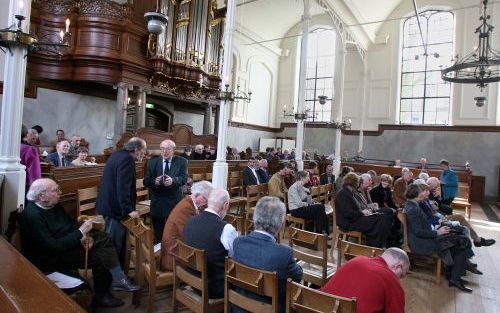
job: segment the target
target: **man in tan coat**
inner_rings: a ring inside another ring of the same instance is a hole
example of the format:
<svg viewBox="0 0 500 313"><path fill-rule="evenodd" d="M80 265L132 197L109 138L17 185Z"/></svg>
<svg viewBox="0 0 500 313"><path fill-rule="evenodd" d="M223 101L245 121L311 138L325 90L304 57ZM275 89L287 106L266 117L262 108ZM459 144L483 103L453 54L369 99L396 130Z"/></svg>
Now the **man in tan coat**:
<svg viewBox="0 0 500 313"><path fill-rule="evenodd" d="M201 213L201 209L206 207L208 198L212 189L212 183L205 181L201 181L193 184L191 188L191 195L186 196L175 206L166 222L162 238L161 247L161 261L162 269L172 271L173 269L173 258L172 251L176 243L177 239L184 241L183 232L184 226L190 218Z"/></svg>
<svg viewBox="0 0 500 313"><path fill-rule="evenodd" d="M395 209L404 207L406 202L406 199L405 194L407 186L409 185L413 178L413 173L407 168L403 168L402 171L402 177L399 178L395 181L394 186L393 197L393 201L397 207Z"/></svg>
<svg viewBox="0 0 500 313"><path fill-rule="evenodd" d="M284 183L284 178L287 173L288 169L288 165L284 163L279 163L277 167L277 171L276 172L271 178L268 183L268 194L269 196L273 196L279 198L283 201L284 199L284 192L286 191L286 187Z"/></svg>

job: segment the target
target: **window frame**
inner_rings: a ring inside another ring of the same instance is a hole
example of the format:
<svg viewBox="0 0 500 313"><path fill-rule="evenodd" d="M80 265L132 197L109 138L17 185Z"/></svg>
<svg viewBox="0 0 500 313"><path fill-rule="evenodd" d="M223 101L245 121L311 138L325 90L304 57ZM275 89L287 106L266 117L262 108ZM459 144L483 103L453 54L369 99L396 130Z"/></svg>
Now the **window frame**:
<svg viewBox="0 0 500 313"><path fill-rule="evenodd" d="M448 96L440 96L436 95L432 96L427 95L429 86L428 82L432 74L441 70L429 69L429 58L434 57L432 53L419 55L421 57L425 58L423 70L404 71L405 63L409 61L404 59L405 57L404 53L405 49L424 47L423 44L405 46L406 37L405 36L405 27L410 27L406 25L411 19L415 19L416 23L418 18L425 18L425 44L428 48L434 46L442 45L446 44L451 45L450 55L454 56L455 34L456 27L455 22L456 15L452 12L447 10L431 9L420 12L419 16L412 16L402 20L400 53L401 53L399 96L399 114L398 119L400 125L424 125L447 126L451 125L452 93L451 83L447 82L443 84L448 85L449 91ZM431 17L442 13L451 14L452 24L450 37L452 41L440 41L429 44L429 22ZM415 96L403 97L403 87L416 85L404 85L404 75L423 74L424 78L423 89L421 96ZM409 110L402 110L404 100L422 100L421 123L415 123L411 122L409 123L403 122L402 113L408 113L411 115L415 112L411 103ZM437 123L437 113L439 112L437 108L437 99L448 99L447 124ZM426 107L432 98L436 100L436 109L432 110L426 111ZM433 123L426 123L426 113L432 112L436 114Z"/></svg>

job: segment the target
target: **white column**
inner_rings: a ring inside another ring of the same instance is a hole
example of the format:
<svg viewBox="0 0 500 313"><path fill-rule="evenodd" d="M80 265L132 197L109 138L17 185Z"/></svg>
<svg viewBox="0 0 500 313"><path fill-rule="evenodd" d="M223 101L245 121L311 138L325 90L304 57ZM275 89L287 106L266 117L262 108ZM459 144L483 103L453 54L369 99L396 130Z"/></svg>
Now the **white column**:
<svg viewBox="0 0 500 313"><path fill-rule="evenodd" d="M146 124L146 90L143 88L139 88L138 90L137 111L136 115L137 117L137 129L141 128L145 128Z"/></svg>
<svg viewBox="0 0 500 313"><path fill-rule="evenodd" d="M302 18L302 22L303 30L302 28L301 49L300 61L299 80L299 95L297 108L296 112L300 114L304 112L305 108L305 90L307 67L307 57L308 37L310 20L309 9L309 0L304 0L304 13ZM296 128L297 132L296 137L296 149L295 158L298 170L303 170L303 162L302 158L304 135L304 127L305 119L298 119Z"/></svg>
<svg viewBox="0 0 500 313"><path fill-rule="evenodd" d="M363 146L364 134L363 134L365 122L367 105L367 94L366 96L367 90L368 75L367 66L367 61L363 60L364 69L363 72L363 81L362 106L361 119L359 135L358 150L358 155L361 155L363 151Z"/></svg>
<svg viewBox="0 0 500 313"><path fill-rule="evenodd" d="M27 51L26 47L18 46L15 45L11 47L12 54L8 50L5 54L5 61L3 83L3 88L2 107L0 125L1 125L0 136L0 174L4 174L4 182L1 208L2 220L1 231L4 231L7 224L9 213L24 204L26 176L25 167L20 164L20 147L25 85L26 69L26 57ZM18 24L15 15L21 15L26 17L22 24L22 31L29 34L30 15L31 7L31 0L24 1L23 7L20 1L16 0L9 0L9 6L8 21L7 25Z"/></svg>
<svg viewBox="0 0 500 313"><path fill-rule="evenodd" d="M226 135L228 124L228 111L227 107L230 103L224 100L221 100L219 110L217 153L217 158L213 166L213 175L212 182L215 187L226 189L227 187L228 165L226 161ZM225 90L225 85L230 83L231 71L232 49L234 19L236 4L236 0L227 0L227 5L226 20L224 34L224 46L222 70L222 74L221 89Z"/></svg>
<svg viewBox="0 0 500 313"><path fill-rule="evenodd" d="M342 114L343 104L344 91L345 69L345 63L347 50L346 49L346 45L345 36L343 33L341 37L342 41L342 46L340 58L339 89L337 94L338 100L336 120L341 121L343 120ZM341 128L337 129L336 128L335 150L334 173L335 176L338 177L340 171L341 157L342 154L341 149Z"/></svg>
<svg viewBox="0 0 500 313"><path fill-rule="evenodd" d="M122 135L125 131L126 124L126 120L128 101L128 94L129 86L125 83L119 83L114 86L114 88L117 89L116 110L116 114L114 126L114 143L116 144L120 139Z"/></svg>

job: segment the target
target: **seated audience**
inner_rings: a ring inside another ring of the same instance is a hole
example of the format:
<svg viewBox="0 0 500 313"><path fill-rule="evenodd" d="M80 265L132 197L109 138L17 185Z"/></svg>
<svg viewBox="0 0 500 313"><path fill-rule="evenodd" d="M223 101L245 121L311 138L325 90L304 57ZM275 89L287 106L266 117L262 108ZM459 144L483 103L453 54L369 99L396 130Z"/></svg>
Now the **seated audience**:
<svg viewBox="0 0 500 313"><path fill-rule="evenodd" d="M56 147L58 142L65 140L67 141L66 137L65 139L65 134L64 130L60 129L59 128L56 132L56 138L53 140L52 140L50 144L52 148L51 152L56 152Z"/></svg>
<svg viewBox="0 0 500 313"><path fill-rule="evenodd" d="M417 183L422 190L424 190L424 199L418 202L420 207L426 215L433 228L437 228L444 222L450 221L455 222L464 227L466 237L470 237L476 247L487 246L493 245L496 241L493 239L487 239L480 237L472 226L463 215L459 214L453 214L445 216L440 213L438 208L435 202L429 199L430 193L430 189L427 183L422 180L416 180L415 183Z"/></svg>
<svg viewBox="0 0 500 313"><path fill-rule="evenodd" d="M187 145L184 147L184 151L181 155L181 157L186 158L184 159L190 160L191 158L192 153L193 149L191 145Z"/></svg>
<svg viewBox="0 0 500 313"><path fill-rule="evenodd" d="M368 170L367 173L368 174L371 176L372 184L370 187L374 187L379 185L380 179L375 170Z"/></svg>
<svg viewBox="0 0 500 313"><path fill-rule="evenodd" d="M391 188L392 178L389 174L382 174L380 177L380 181L379 185L374 188L370 191L371 200L375 203L377 203L379 207L383 207L396 208L396 207L393 201Z"/></svg>
<svg viewBox="0 0 500 313"><path fill-rule="evenodd" d="M96 157L91 157L90 160L87 160L88 154L88 150L87 148L82 146L78 148L78 157L74 160L72 161L71 165L76 166L88 166L95 165L97 164L95 158Z"/></svg>
<svg viewBox="0 0 500 313"><path fill-rule="evenodd" d="M439 179L435 177L431 177L426 180L430 192L429 197L431 201L435 202L438 208L440 213L444 215L449 215L453 214L453 210L451 206L449 204L445 204L442 202L441 193L441 183Z"/></svg>
<svg viewBox="0 0 500 313"><path fill-rule="evenodd" d="M321 174L320 177L320 184L323 185L330 184L334 184L335 182L335 176L333 173L333 164L329 163L326 166L326 168L325 173Z"/></svg>
<svg viewBox="0 0 500 313"><path fill-rule="evenodd" d="M396 206L396 209L401 208L405 206L406 200L405 193L408 185L412 182L413 174L409 169L405 167L405 168L402 169L402 176L395 181L394 186L393 196L393 200Z"/></svg>
<svg viewBox="0 0 500 313"><path fill-rule="evenodd" d="M329 281L321 290L334 295L349 298L355 297L357 299L356 308L356 313L372 313L376 312L395 313L403 313L405 310L405 292L399 280L405 276L408 271L410 266L410 262L408 257L404 251L398 248L389 248L379 257L372 257L358 256L344 264L337 270Z"/></svg>
<svg viewBox="0 0 500 313"><path fill-rule="evenodd" d="M21 217L21 229L24 249L26 257L43 272L66 271L75 271L84 266L86 252L84 246L88 243L88 264L92 271L95 292L94 305L112 307L123 305L123 301L113 296L109 291L110 286L113 291L124 291L131 292L139 290L138 286L131 284L120 266L117 254L112 242L105 233L97 232L92 232L92 219L87 220L79 228L75 220L69 217L62 206L58 203L61 193L60 188L52 179L39 179L33 182L27 195L28 203Z"/></svg>
<svg viewBox="0 0 500 313"><path fill-rule="evenodd" d="M275 197L266 196L260 199L257 203L253 217L254 229L250 234L235 239L233 244L234 254L233 256L234 260L250 267L278 273L279 283L278 290L279 306L279 312L285 312L286 289L286 282L289 277L294 281L299 282L302 280L302 269L296 262L293 255L293 250L288 246L277 244L275 237L278 236L283 225L286 213L284 204ZM234 307L230 312L244 312L237 307ZM260 296L254 295L254 298L262 300Z"/></svg>
<svg viewBox="0 0 500 313"><path fill-rule="evenodd" d="M311 161L309 162L308 163L308 169L306 170L309 174L309 182L304 186L307 188L309 188L315 186L319 186L320 184L319 178L318 178L317 174L318 170L318 166L316 162L315 161Z"/></svg>
<svg viewBox="0 0 500 313"><path fill-rule="evenodd" d="M288 164L282 162L278 164L276 169L276 173L271 177L268 183L268 195L271 196L276 197L283 201L284 199L284 194L287 189L284 182L284 178L289 170Z"/></svg>
<svg viewBox="0 0 500 313"><path fill-rule="evenodd" d="M450 205L458 193L458 177L455 172L451 169L447 160L444 159L440 161L440 166L443 171L440 177L442 188L443 193L442 196L442 204Z"/></svg>
<svg viewBox="0 0 500 313"><path fill-rule="evenodd" d="M417 168L424 170L428 169L427 168L426 166L427 164L427 159L425 158L421 158L419 162L420 164Z"/></svg>
<svg viewBox="0 0 500 313"><path fill-rule="evenodd" d="M81 135L75 134L71 137L69 152L68 150L68 156L73 159L74 157L75 159L78 155L78 150L82 141Z"/></svg>
<svg viewBox="0 0 500 313"><path fill-rule="evenodd" d="M47 155L47 160L52 163L55 167L62 167L71 166L72 159L68 156L68 153L70 145L68 141L66 140L61 140L63 141L59 141L56 145L56 152L51 153Z"/></svg>
<svg viewBox="0 0 500 313"><path fill-rule="evenodd" d="M232 147L231 150L234 157L234 160L241 160L241 157L239 153L237 148L236 147Z"/></svg>
<svg viewBox="0 0 500 313"><path fill-rule="evenodd" d="M296 162L295 160L291 160L289 164L289 170L287 171L285 176L283 180L285 184L285 186L287 190L296 182L297 178L297 173Z"/></svg>
<svg viewBox="0 0 500 313"><path fill-rule="evenodd" d="M29 134L29 130L27 129L25 125L22 125L21 137L20 154L20 163L26 167L26 191L28 190L27 188L37 179L41 178L41 173L40 158L38 148L32 144L34 136Z"/></svg>
<svg viewBox="0 0 500 313"><path fill-rule="evenodd" d="M211 146L209 145L205 145L204 147L203 154L205 159L208 160L212 159L212 153Z"/></svg>
<svg viewBox="0 0 500 313"><path fill-rule="evenodd" d="M191 188L191 194L186 196L175 206L165 224L161 245L161 260L162 268L169 271L173 271L173 259L172 250L176 243L177 239L184 241L183 232L184 226L191 217L199 215L206 206L210 193L212 190L212 183L205 181L201 181L193 184Z"/></svg>
<svg viewBox="0 0 500 313"><path fill-rule="evenodd" d="M348 173L353 172L354 172L354 169L351 167L347 166L343 166L341 172L335 182L335 189L338 193L341 189L342 190L344 183L343 184L343 179Z"/></svg>
<svg viewBox="0 0 500 313"><path fill-rule="evenodd" d="M252 157L248 159L248 164L243 171L242 175L243 181L243 185L244 187L252 185L257 185L262 183L262 179L259 174L258 171L256 159Z"/></svg>
<svg viewBox="0 0 500 313"><path fill-rule="evenodd" d="M228 256L233 257L233 241L238 235L234 227L223 220L228 210L230 197L227 191L220 188L216 188L211 192L208 200L207 207L201 214L195 216L188 220L183 229L183 233L186 244L195 248L205 250L207 259L208 281L209 299L219 299L224 297L225 257Z"/></svg>
<svg viewBox="0 0 500 313"><path fill-rule="evenodd" d="M440 227L436 230L433 230L430 222L425 214L420 207L418 202L424 199L424 191L416 184L410 184L407 189L406 194L407 201L405 207L405 211L407 215L408 229L408 239L410 248L413 253L419 255L431 255L438 251L446 267L447 275L449 279L449 286L454 287L466 292L472 292L472 289L465 286L465 282L461 277L465 275L468 268L473 268L472 264L468 264L467 257L467 250L471 248L470 240L464 236L451 232L451 228L447 226Z"/></svg>
<svg viewBox="0 0 500 313"><path fill-rule="evenodd" d="M290 160L292 159L292 155L290 153L289 149L284 149L283 152L282 156L281 154L281 159L284 160Z"/></svg>
<svg viewBox="0 0 500 313"><path fill-rule="evenodd" d="M270 177L268 169L268 163L266 159L260 159L258 162L258 168L257 172L259 176L261 179L261 183L268 183Z"/></svg>
<svg viewBox="0 0 500 313"><path fill-rule="evenodd" d="M196 145L195 146L194 151L191 155L191 159L194 160L204 160L203 147L204 149L203 145L199 144L198 144Z"/></svg>
<svg viewBox="0 0 500 313"><path fill-rule="evenodd" d="M359 177L354 173L348 173L344 178L344 185L341 191L337 193L335 200L336 222L340 229L344 231L357 231L361 232L366 236L368 245L376 247L385 247L388 239L390 235L393 222L393 216L388 214L374 213L369 207L365 206L363 202L358 195L357 188L359 184Z"/></svg>
<svg viewBox="0 0 500 313"><path fill-rule="evenodd" d="M226 160L234 160L235 158L234 154L233 156L232 148L228 146L226 148Z"/></svg>
<svg viewBox="0 0 500 313"><path fill-rule="evenodd" d="M324 204L320 203L313 203L309 191L305 186L309 181L309 173L305 171L300 171L297 173L298 179L288 190L288 207L291 215L295 217L314 221L314 228L317 233L324 233L329 234L327 218Z"/></svg>

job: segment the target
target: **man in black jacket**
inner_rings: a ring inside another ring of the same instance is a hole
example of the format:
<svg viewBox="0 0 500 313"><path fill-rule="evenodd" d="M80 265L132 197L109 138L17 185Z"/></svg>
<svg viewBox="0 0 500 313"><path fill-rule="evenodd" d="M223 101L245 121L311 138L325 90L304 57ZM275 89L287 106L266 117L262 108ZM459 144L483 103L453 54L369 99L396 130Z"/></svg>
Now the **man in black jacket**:
<svg viewBox="0 0 500 313"><path fill-rule="evenodd" d="M187 168L188 161L185 158L174 155L176 144L171 140L164 140L160 145L161 157L149 160L148 162L146 175L144 179L144 185L150 189L151 201L151 214L154 233L154 237L155 242L161 242L166 221L170 213L177 204L183 197L182 186L186 183L188 175Z"/></svg>
<svg viewBox="0 0 500 313"><path fill-rule="evenodd" d="M321 174L320 177L320 184L322 185L331 184L329 183L334 184L335 182L335 176L333 173L333 165L332 163L328 163L326 166L326 170L325 173Z"/></svg>
<svg viewBox="0 0 500 313"><path fill-rule="evenodd" d="M252 185L257 185L262 183L262 179L259 174L257 168L256 159L252 157L251 156L248 160L248 166L244 169L242 174L243 178L243 185L244 187Z"/></svg>
<svg viewBox="0 0 500 313"><path fill-rule="evenodd" d="M147 149L146 142L142 139L137 137L133 137L124 145L123 149L117 150L111 155L106 163L101 180L98 195L96 202L96 208L98 213L104 216L106 224L106 231L112 240L116 248L121 261L124 259L124 243L126 232L120 221L128 217L138 217L138 213L135 209L136 201L136 189L135 160L142 161Z"/></svg>
<svg viewBox="0 0 500 313"><path fill-rule="evenodd" d="M131 284L120 266L116 251L109 237L104 233L91 233L92 227L92 219L87 220L79 228L76 221L68 216L62 206L58 203L61 191L58 185L52 179L39 179L33 182L27 195L28 203L21 216L21 233L25 255L29 260L43 272L66 271L73 271L84 267L85 259L85 246L89 245L88 264L93 273L95 295L94 300L94 305L111 307L122 305L123 301L112 296L109 291L110 285L113 291L126 291L131 292L139 290L139 287Z"/></svg>

